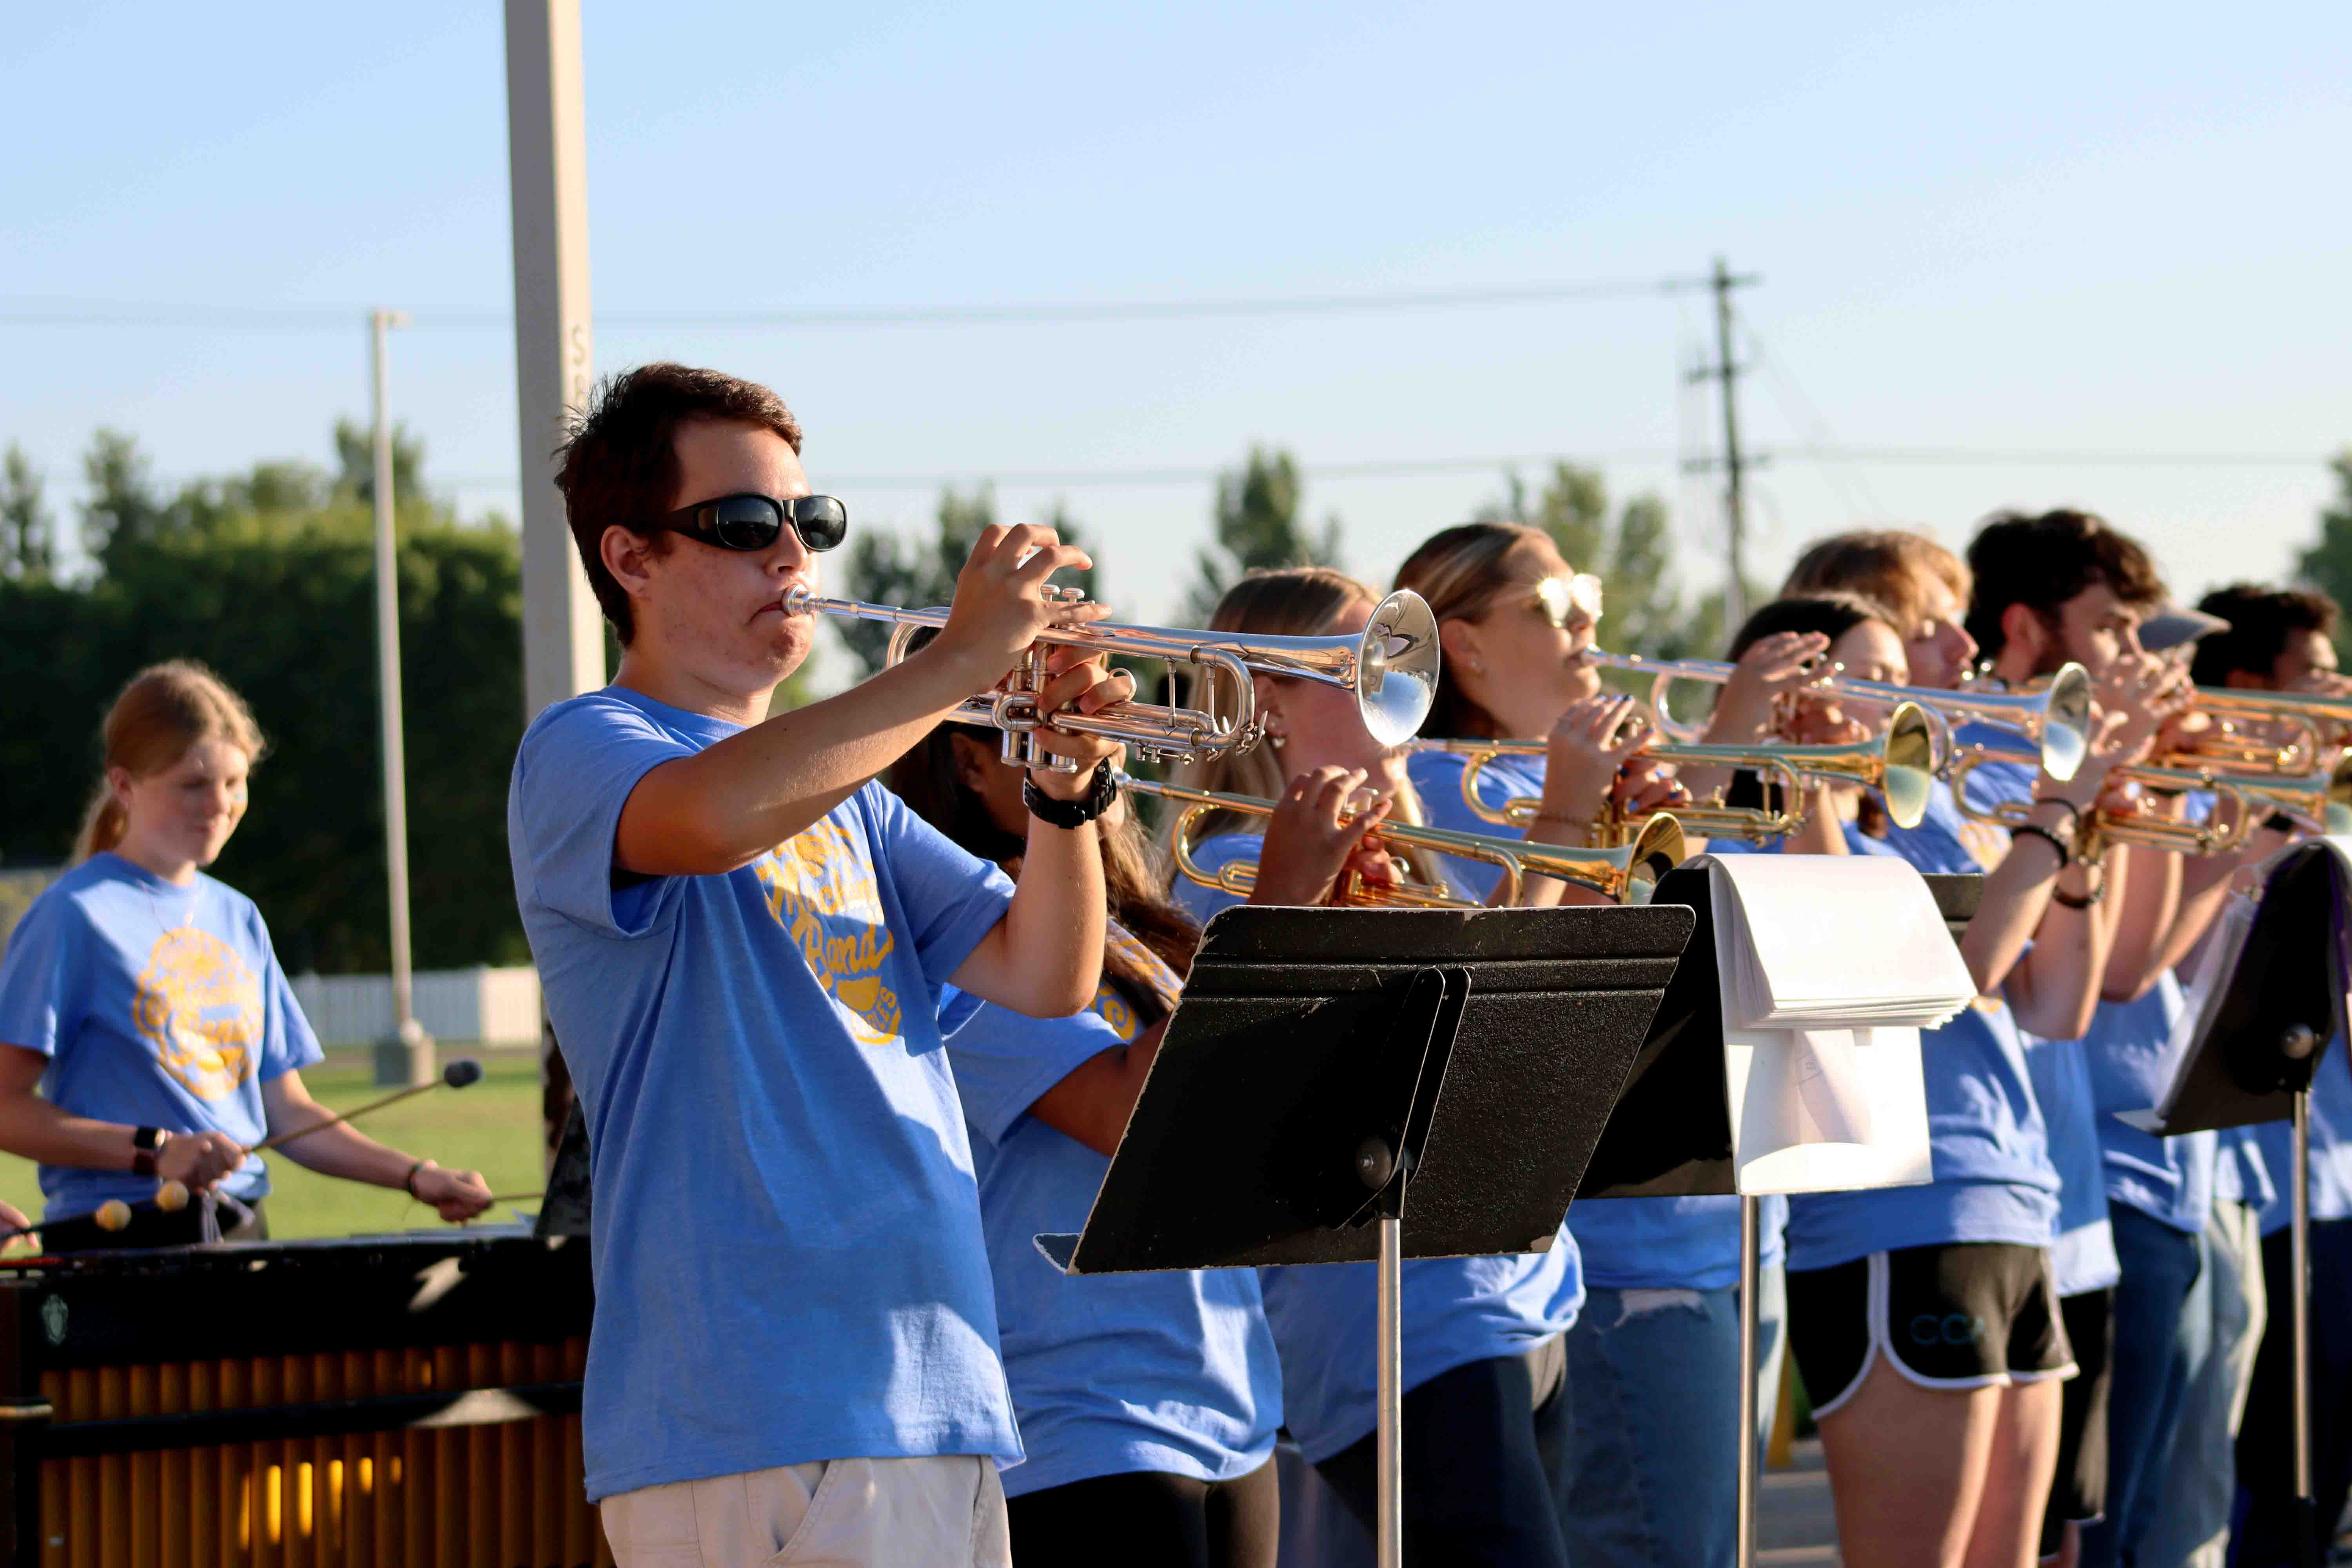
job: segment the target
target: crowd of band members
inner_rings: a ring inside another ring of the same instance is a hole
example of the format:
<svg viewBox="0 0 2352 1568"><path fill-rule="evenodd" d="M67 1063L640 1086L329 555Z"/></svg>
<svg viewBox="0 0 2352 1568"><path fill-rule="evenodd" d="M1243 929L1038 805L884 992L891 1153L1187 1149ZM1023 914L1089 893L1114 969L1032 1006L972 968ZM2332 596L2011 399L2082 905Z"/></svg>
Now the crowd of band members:
<svg viewBox="0 0 2352 1568"><path fill-rule="evenodd" d="M783 504L765 531L721 533L704 501L809 496L797 421L772 391L712 372L659 363L607 383L565 448L560 481L584 568L624 649L615 681L538 715L513 766L509 831L515 888L552 1019L583 1102L597 1193L664 1195L594 1207L595 1318L584 1409L587 1484L621 1563L1101 1563L1271 1568L1285 1533L1275 1447L1295 1440L1324 1562L1357 1561L1375 1496L1374 1299L1370 1265L1066 1278L1033 1238L1081 1228L1181 994L1202 922L1240 896L1175 879L1127 799L1093 790L1111 742L1050 731L1074 774L1004 766L997 733L940 721L1046 631L1106 615L1038 592L1085 553L1038 527L991 528L961 573L949 623L903 662L842 695L771 718L772 690L808 656L813 623L778 608L785 590L820 585L809 526ZM2285 837L2268 826L2239 853L2195 857L2126 844L2088 864L2071 852L2088 813L2195 813L2199 800L2119 792L2107 775L2194 728L2189 685L2335 690L2334 605L2304 591L2231 587L2182 617L2141 546L2085 512L1989 521L1960 557L1906 530L1853 531L1817 542L1735 637L1706 739L1738 743L1864 740L1886 714L1813 689L1823 660L1874 680L1951 689L1981 666L2012 685L2082 663L2100 703L2088 761L2065 782L2022 760L1985 764L1906 829L1864 790L1809 785L1804 827L1778 841L1713 840L1709 852L1895 855L1925 872L1983 872L1983 900L1959 947L1979 997L1923 1042L1934 1181L1765 1203L1756 1432L1738 1433L1740 1215L1729 1196L1580 1203L1543 1253L1406 1263L1402 1282L1406 1551L1425 1563L1723 1565L1732 1560L1738 1442L1765 1442L1790 1352L1819 1422L1845 1561L1865 1564L2290 1563L2294 1550L2283 1303L2285 1128L2156 1139L2113 1114L2150 1105L2187 972L2236 879ZM296 1070L319 1057L251 904L202 872L236 826L260 734L232 692L189 666L142 673L106 724L107 769L80 864L35 905L0 963L0 1146L41 1162L52 1222L169 1174L257 1201L267 1178L244 1152L268 1129L317 1115ZM1462 756L1377 745L1344 690L1258 675L1262 745L1178 770L1186 783L1277 803L1205 823L1195 858L1255 867L1250 902L1312 906L1358 881L1435 880L1494 902L1493 866L1400 862L1366 837L1383 819L1583 846L1599 815L1670 809L1730 782L1652 762L1653 731L1583 658L1600 636L1605 588L1536 528L1481 521L1432 533L1394 576L1433 607L1445 662L1424 735L1540 742L1486 769L1481 798L1536 802L1523 826L1497 830L1465 795ZM2320 1516L2334 1521L2352 1482L2352 1080L2336 1051L2313 1098L2314 1416ZM142 1026L151 950L197 928L254 982L244 1055L216 1085L174 1059L175 1022ZM1360 632L1381 594L1334 570L1251 574L1216 608L1217 629L1265 636ZM350 1133L308 1163L411 1189L461 1219L488 1190ZM1091 711L1134 694L1132 678L1062 652L1043 701ZM1520 903L1601 902L1590 889L1531 877Z"/></svg>

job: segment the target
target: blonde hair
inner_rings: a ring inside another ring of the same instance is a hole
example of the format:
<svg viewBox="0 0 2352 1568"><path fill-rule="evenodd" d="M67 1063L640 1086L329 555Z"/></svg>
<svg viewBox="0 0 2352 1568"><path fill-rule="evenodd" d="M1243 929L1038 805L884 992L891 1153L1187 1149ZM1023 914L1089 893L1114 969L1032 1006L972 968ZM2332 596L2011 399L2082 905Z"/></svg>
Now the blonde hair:
<svg viewBox="0 0 2352 1568"><path fill-rule="evenodd" d="M1786 597L1833 592L1854 592L1887 608L1894 629L1906 640L1916 637L1930 615L1927 584L1940 582L1965 611L1971 598L1972 578L1965 563L1952 552L1919 533L1899 530L1866 530L1830 536L1809 546L1792 567L1780 593Z"/></svg>
<svg viewBox="0 0 2352 1568"><path fill-rule="evenodd" d="M121 844L128 828L127 814L111 789L108 775L118 766L138 779L174 767L200 741L220 740L244 752L249 761L258 761L267 747L247 704L208 668L195 661L173 660L152 666L134 676L117 697L102 722L103 763L98 786L87 808L72 858L76 864Z"/></svg>
<svg viewBox="0 0 2352 1568"><path fill-rule="evenodd" d="M1226 591L1216 608L1208 629L1274 636L1313 636L1331 634L1339 614L1356 605L1375 605L1381 596L1370 586L1333 568L1313 566L1251 571ZM1215 756L1172 769L1174 781L1193 788L1279 800L1289 784L1286 770L1272 742L1264 740L1243 753ZM1264 818L1220 811L1202 819L1199 837L1230 832L1263 832Z"/></svg>
<svg viewBox="0 0 2352 1568"><path fill-rule="evenodd" d="M1525 552L1551 543L1549 535L1539 529L1519 523L1487 521L1455 525L1431 536L1399 568L1394 586L1416 592L1426 601L1440 626L1450 620L1477 621L1487 613L1498 593L1515 584L1514 560ZM1424 734L1444 737L1493 735L1500 732L1494 717L1465 693L1451 668L1442 669L1435 696L1421 731Z"/></svg>

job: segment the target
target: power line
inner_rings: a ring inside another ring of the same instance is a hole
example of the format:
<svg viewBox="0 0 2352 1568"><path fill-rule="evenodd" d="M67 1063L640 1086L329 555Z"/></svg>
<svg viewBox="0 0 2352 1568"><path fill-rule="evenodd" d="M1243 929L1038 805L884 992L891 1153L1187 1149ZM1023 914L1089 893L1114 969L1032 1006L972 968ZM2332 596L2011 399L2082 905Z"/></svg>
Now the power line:
<svg viewBox="0 0 2352 1568"><path fill-rule="evenodd" d="M2258 467L2325 468L2329 458L2326 452L2240 451L2154 451L1811 446L1777 454L1769 450L1744 454L1744 465L1779 457L1783 461L1924 467L1983 468L2052 466L2113 467ZM1232 469L1226 465L909 473L817 473L822 483L839 490L932 489L988 484L1009 488L1160 487L1209 483ZM1383 479L1484 472L1498 473L1522 468L1547 468L1555 462L1595 466L1612 463L1673 465L1684 458L1679 447L1644 447L1568 453L1557 452L1323 464L1302 460L1297 467L1310 479ZM474 490L516 486L517 475L462 476L439 481L446 487Z"/></svg>
<svg viewBox="0 0 2352 1568"><path fill-rule="evenodd" d="M821 308L706 311L599 311L593 326L614 330L716 328L744 331L1112 321L1352 313L1523 306L1675 294L1710 286L1705 279L1609 279L1490 288L1289 296L953 304L864 308ZM0 324L36 327L182 327L219 331L314 332L344 331L366 321L365 309L338 306L269 307L0 298ZM502 310L457 306L412 309L413 331L489 331L508 329L512 316Z"/></svg>

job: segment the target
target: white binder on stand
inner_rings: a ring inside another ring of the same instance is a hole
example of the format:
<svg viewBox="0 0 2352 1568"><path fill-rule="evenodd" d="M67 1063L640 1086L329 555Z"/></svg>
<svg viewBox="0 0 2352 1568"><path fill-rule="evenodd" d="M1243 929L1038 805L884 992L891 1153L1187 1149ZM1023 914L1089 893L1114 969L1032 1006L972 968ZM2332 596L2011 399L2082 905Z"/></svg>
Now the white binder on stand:
<svg viewBox="0 0 2352 1568"><path fill-rule="evenodd" d="M1714 859L1709 868L1737 1191L1746 1196L1923 1184L1932 1180L1919 1031L1941 1026L1975 1000L1973 984L1925 880L1906 863L1889 857L1737 857Z"/></svg>

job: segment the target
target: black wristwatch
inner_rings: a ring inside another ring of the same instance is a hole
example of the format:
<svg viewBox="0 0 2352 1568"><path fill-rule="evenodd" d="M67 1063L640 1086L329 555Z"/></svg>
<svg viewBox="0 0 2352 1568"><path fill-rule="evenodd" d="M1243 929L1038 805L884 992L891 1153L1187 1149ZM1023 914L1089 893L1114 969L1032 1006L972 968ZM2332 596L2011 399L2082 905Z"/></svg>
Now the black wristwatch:
<svg viewBox="0 0 2352 1568"><path fill-rule="evenodd" d="M1091 789L1086 796L1076 800L1064 800L1049 795L1036 787L1034 778L1024 775L1022 793L1024 804L1031 815L1050 826L1070 830L1098 818L1118 796L1118 775L1108 759L1097 763Z"/></svg>
<svg viewBox="0 0 2352 1568"><path fill-rule="evenodd" d="M132 1173L142 1176L154 1176L157 1173L157 1155L171 1135L168 1131L152 1126L142 1126L134 1130L132 1141L134 1151Z"/></svg>

